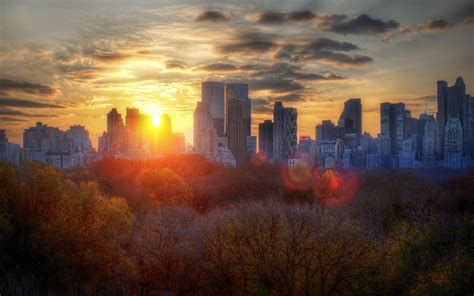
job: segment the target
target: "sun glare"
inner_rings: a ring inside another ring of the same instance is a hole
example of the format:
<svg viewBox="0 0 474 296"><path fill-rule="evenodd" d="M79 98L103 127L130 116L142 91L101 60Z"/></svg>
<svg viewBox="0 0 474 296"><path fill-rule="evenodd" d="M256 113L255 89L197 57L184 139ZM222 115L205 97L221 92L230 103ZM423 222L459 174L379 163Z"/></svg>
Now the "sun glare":
<svg viewBox="0 0 474 296"><path fill-rule="evenodd" d="M158 127L160 124L160 115L157 113L155 113L152 118L152 122L155 127Z"/></svg>

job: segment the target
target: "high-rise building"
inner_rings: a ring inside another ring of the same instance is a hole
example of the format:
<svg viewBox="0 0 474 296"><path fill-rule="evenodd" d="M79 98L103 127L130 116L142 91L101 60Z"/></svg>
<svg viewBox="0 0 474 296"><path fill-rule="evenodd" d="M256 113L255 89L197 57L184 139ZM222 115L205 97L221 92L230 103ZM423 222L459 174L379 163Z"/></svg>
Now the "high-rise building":
<svg viewBox="0 0 474 296"><path fill-rule="evenodd" d="M430 168L434 167L436 159L436 151L437 147L436 143L437 139L437 124L435 119L433 115L426 115L427 117L425 121L423 134L422 141L422 156L423 166L426 168Z"/></svg>
<svg viewBox="0 0 474 296"><path fill-rule="evenodd" d="M406 118L405 105L402 103L382 103L381 106L380 117L381 115L381 135L389 137L391 142L391 154L396 155L402 148L405 137L405 126Z"/></svg>
<svg viewBox="0 0 474 296"><path fill-rule="evenodd" d="M72 140L72 146L73 144L72 150L76 152L89 152L92 148L91 142L89 137L89 133L85 128L84 126L77 125L73 125L66 131L68 139Z"/></svg>
<svg viewBox="0 0 474 296"><path fill-rule="evenodd" d="M316 126L316 140L323 140L332 141L336 139L336 127L332 121L330 120L324 120L321 122L323 123Z"/></svg>
<svg viewBox="0 0 474 296"><path fill-rule="evenodd" d="M458 77L454 85L449 88L446 81L437 81L437 112L436 116L439 134L439 154L440 158L443 158L445 145L445 135L447 120L451 117L458 117L464 129L464 120L469 121L467 117L469 117L469 110L467 101L466 88L462 77ZM471 138L469 133L466 138L466 143L462 143L465 147L470 146ZM466 130L470 130L468 126Z"/></svg>
<svg viewBox="0 0 474 296"><path fill-rule="evenodd" d="M244 163L247 159L247 136L251 136L251 101L248 97L248 84L234 84L226 84L226 105L227 109L226 126L226 134L228 141L229 148L234 155L238 165Z"/></svg>
<svg viewBox="0 0 474 296"><path fill-rule="evenodd" d="M446 124L445 131L444 166L447 168L457 169L462 167L463 149L463 130L461 122L459 118L450 116Z"/></svg>
<svg viewBox="0 0 474 296"><path fill-rule="evenodd" d="M106 154L115 155L121 154L127 152L127 138L126 131L121 114L116 110L118 109L114 108L107 114L107 132L103 134L99 141L100 146L98 150L102 153Z"/></svg>
<svg viewBox="0 0 474 296"><path fill-rule="evenodd" d="M196 108L194 112L194 148L196 152L207 156L211 155L215 153L217 149L217 135L209 109L205 103L201 102L197 102Z"/></svg>
<svg viewBox="0 0 474 296"><path fill-rule="evenodd" d="M225 84L220 82L205 81L207 82L202 82L201 91L201 100L204 104L208 106L211 118L218 137L224 137L225 101Z"/></svg>
<svg viewBox="0 0 474 296"><path fill-rule="evenodd" d="M360 98L351 98L344 103L344 109L339 119L338 124L339 127L343 127L344 129L345 136L350 139L351 145L354 149L359 143L359 140L362 133L362 107Z"/></svg>
<svg viewBox="0 0 474 296"><path fill-rule="evenodd" d="M44 152L65 153L71 151L72 144L72 140L68 139L66 133L62 131L55 127L49 127L48 125L37 122L35 127L31 127L24 130L23 137L23 147L29 149L35 149L40 150Z"/></svg>
<svg viewBox="0 0 474 296"><path fill-rule="evenodd" d="M17 166L20 164L20 158L21 152L20 154L21 149L19 144L10 143L7 137L6 136L6 131L2 129L0 129L0 161L1 161Z"/></svg>
<svg viewBox="0 0 474 296"><path fill-rule="evenodd" d="M273 159L273 122L270 120L265 120L264 122L259 124L259 132L258 139L259 147L259 152L264 154L266 158L266 159L270 160Z"/></svg>
<svg viewBox="0 0 474 296"><path fill-rule="evenodd" d="M284 108L282 102L275 102L274 109L274 126L273 133L274 131L273 142L274 140L273 147L274 152L273 155L275 160L287 160L293 156L296 151L297 147L297 110L293 108Z"/></svg>
<svg viewBox="0 0 474 296"><path fill-rule="evenodd" d="M136 108L127 108L125 122L127 134L127 143L128 145L127 150L137 152L147 150L149 150L150 146L152 143L149 133L149 126L151 125L152 121L151 117L140 113L140 111Z"/></svg>

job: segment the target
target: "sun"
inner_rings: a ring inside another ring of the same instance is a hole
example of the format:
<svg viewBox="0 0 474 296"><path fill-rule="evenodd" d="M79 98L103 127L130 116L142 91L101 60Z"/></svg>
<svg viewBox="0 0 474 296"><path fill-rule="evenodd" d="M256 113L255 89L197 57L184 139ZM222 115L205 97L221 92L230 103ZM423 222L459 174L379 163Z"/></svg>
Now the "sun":
<svg viewBox="0 0 474 296"><path fill-rule="evenodd" d="M158 127L160 124L160 115L157 113L155 113L152 117L152 122L155 127Z"/></svg>

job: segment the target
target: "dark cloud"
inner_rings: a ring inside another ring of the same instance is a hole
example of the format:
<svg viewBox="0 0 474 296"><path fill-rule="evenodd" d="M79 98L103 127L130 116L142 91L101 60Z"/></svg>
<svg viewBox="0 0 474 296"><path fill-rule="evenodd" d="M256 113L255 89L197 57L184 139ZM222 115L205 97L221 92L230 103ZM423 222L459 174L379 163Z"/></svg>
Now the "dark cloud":
<svg viewBox="0 0 474 296"><path fill-rule="evenodd" d="M420 25L420 27L423 31L432 32L437 32L445 30L452 27L456 25L456 24L457 23L442 19L432 19L434 20L429 20Z"/></svg>
<svg viewBox="0 0 474 296"><path fill-rule="evenodd" d="M217 53L224 55L233 54L247 55L252 54L262 54L267 52L277 47L276 39L276 35L272 34L263 33L255 31L248 31L240 33L231 41L223 45L217 46L216 49Z"/></svg>
<svg viewBox="0 0 474 296"><path fill-rule="evenodd" d="M329 29L343 21L348 18L347 15L343 14L318 14L316 17L316 23L318 27L329 30Z"/></svg>
<svg viewBox="0 0 474 296"><path fill-rule="evenodd" d="M0 108L0 116L17 117L56 117L59 115L51 114L35 114L29 113L15 109L5 108Z"/></svg>
<svg viewBox="0 0 474 296"><path fill-rule="evenodd" d="M273 101L293 102L296 102L304 100L302 95L298 93L292 93L294 94L289 94L281 96L273 97L270 99Z"/></svg>
<svg viewBox="0 0 474 296"><path fill-rule="evenodd" d="M0 121L3 122L22 122L29 121L23 118L21 118L6 116L0 116Z"/></svg>
<svg viewBox="0 0 474 296"><path fill-rule="evenodd" d="M222 72L233 71L237 70L237 67L235 65L227 63L221 63L217 62L219 63L213 63L205 65L198 66L196 69L202 71L211 71Z"/></svg>
<svg viewBox="0 0 474 296"><path fill-rule="evenodd" d="M279 24L283 23L287 21L287 13L283 12L262 12L264 13L260 13L257 17L257 21L258 23L267 24Z"/></svg>
<svg viewBox="0 0 474 296"><path fill-rule="evenodd" d="M251 100L252 108L252 112L257 113L271 113L273 110L272 104L268 100L259 98L255 99L253 99Z"/></svg>
<svg viewBox="0 0 474 296"><path fill-rule="evenodd" d="M51 86L41 84L9 79L0 79L0 93L6 94L5 93L10 91L14 91L33 94L47 95L51 95L55 93L55 91Z"/></svg>
<svg viewBox="0 0 474 296"><path fill-rule="evenodd" d="M349 66L355 67L364 65L373 61L370 57L357 54L347 53L361 49L357 45L347 42L338 41L327 38L318 38L306 44L289 44L282 47L280 49L274 56L277 59L285 59L293 61L317 60L340 67Z"/></svg>
<svg viewBox="0 0 474 296"><path fill-rule="evenodd" d="M127 59L132 57L134 56L126 53L115 51L102 51L96 50L91 56L96 59L98 60L105 61L117 61Z"/></svg>
<svg viewBox="0 0 474 296"><path fill-rule="evenodd" d="M25 99L9 98L0 98L0 106L9 107L31 108L64 108L64 106L56 104L48 103L42 103L42 102Z"/></svg>
<svg viewBox="0 0 474 296"><path fill-rule="evenodd" d="M289 78L297 80L314 80L312 81L321 80L340 80L345 78L335 74L331 72L325 72L321 74L311 73L305 72L303 68L299 66L293 65L286 63L276 63L252 75L257 77L270 75L277 76L283 78Z"/></svg>
<svg viewBox="0 0 474 296"><path fill-rule="evenodd" d="M230 20L230 18L226 15L223 13L219 11L204 11L200 13L195 20L197 22L226 22Z"/></svg>
<svg viewBox="0 0 474 296"><path fill-rule="evenodd" d="M342 34L383 34L399 28L400 24L394 20L383 21L379 19L375 19L366 14L362 14L358 16L350 19L346 21L342 21L336 22L332 25L326 27L326 30Z"/></svg>
<svg viewBox="0 0 474 296"><path fill-rule="evenodd" d="M239 69L245 71L258 71L263 69L266 68L266 65L258 64L245 64L240 66L239 65Z"/></svg>
<svg viewBox="0 0 474 296"><path fill-rule="evenodd" d="M262 12L257 15L257 22L263 24L281 24L289 22L299 22L312 20L316 18L316 14L310 11L306 10L304 11L278 12Z"/></svg>
<svg viewBox="0 0 474 296"><path fill-rule="evenodd" d="M183 63L179 61L167 61L166 64L166 68L169 69L186 69L186 65Z"/></svg>
<svg viewBox="0 0 474 296"><path fill-rule="evenodd" d="M316 16L313 12L305 10L306 11L295 11L288 13L288 19L291 21L305 21L314 19Z"/></svg>
<svg viewBox="0 0 474 296"><path fill-rule="evenodd" d="M355 54L350 55L348 54L338 52L326 51L320 51L315 54L315 58L332 65L344 67L347 66L362 66L374 61L372 58L367 56Z"/></svg>
<svg viewBox="0 0 474 296"><path fill-rule="evenodd" d="M254 91L263 90L268 90L274 93L283 93L297 91L304 89L304 86L300 83L292 79L277 77L264 77L266 78L252 80L250 83L250 89Z"/></svg>

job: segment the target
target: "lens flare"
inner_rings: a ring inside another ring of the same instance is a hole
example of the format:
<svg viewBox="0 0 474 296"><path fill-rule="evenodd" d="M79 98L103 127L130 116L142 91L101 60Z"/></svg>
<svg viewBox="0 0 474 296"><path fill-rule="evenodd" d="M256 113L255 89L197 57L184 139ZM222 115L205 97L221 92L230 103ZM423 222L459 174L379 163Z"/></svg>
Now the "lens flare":
<svg viewBox="0 0 474 296"><path fill-rule="evenodd" d="M257 153L253 153L250 157L250 160L253 165L256 166L260 166L264 164L265 164L267 159L265 154L261 152Z"/></svg>
<svg viewBox="0 0 474 296"><path fill-rule="evenodd" d="M329 207L338 208L345 206L351 203L358 190L358 175L350 171L344 172L336 172L332 170L326 170L326 171L314 173L313 186L315 197L320 203Z"/></svg>
<svg viewBox="0 0 474 296"><path fill-rule="evenodd" d="M311 188L312 180L312 168L305 160L299 159L295 164L289 165L285 165L281 167L281 176L284 183L287 188L291 190L295 190L299 191L306 190Z"/></svg>

